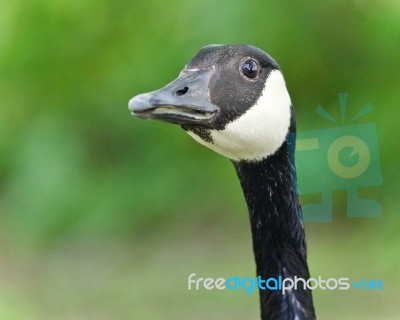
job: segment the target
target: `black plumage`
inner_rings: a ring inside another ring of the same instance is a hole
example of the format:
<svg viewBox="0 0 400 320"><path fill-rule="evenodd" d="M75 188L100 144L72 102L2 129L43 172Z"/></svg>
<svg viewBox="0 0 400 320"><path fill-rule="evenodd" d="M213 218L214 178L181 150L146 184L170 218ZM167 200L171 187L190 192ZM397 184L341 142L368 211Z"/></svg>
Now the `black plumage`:
<svg viewBox="0 0 400 320"><path fill-rule="evenodd" d="M253 240L253 246L257 268L257 273L262 279L277 278L281 276L285 278L297 278L309 279L309 273L306 258L306 249L304 229L301 219L301 208L292 177L290 166L295 166L290 161L287 140L276 153L260 161L252 162L234 162L248 207ZM292 290L284 295L278 290L260 290L260 299L262 319L290 319L307 320L315 318L311 291L300 286L297 290Z"/></svg>

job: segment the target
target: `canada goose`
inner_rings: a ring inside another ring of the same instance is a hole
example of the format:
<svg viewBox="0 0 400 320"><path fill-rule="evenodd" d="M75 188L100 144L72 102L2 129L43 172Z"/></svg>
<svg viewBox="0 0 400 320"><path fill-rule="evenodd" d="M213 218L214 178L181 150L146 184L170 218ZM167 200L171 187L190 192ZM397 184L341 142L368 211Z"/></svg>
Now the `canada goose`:
<svg viewBox="0 0 400 320"><path fill-rule="evenodd" d="M171 123L180 124L183 129L198 142L231 159L238 175L249 210L254 252L257 268L257 275L264 279L283 277L309 279L309 273L306 258L306 247L301 208L295 185L296 181L294 155L296 123L295 115L280 67L269 55L256 47L245 45L212 45L202 48L181 72L178 78L159 90L139 95L129 100L129 109L134 116L145 119L156 119ZM289 290L284 294L278 290L260 290L261 319L309 320L315 318L311 290L300 286L296 289Z"/></svg>

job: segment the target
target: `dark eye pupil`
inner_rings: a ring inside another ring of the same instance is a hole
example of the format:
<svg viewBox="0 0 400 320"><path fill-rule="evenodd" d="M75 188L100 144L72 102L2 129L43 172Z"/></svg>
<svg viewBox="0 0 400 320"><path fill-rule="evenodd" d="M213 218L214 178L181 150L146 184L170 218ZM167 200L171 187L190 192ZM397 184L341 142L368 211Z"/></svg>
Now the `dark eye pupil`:
<svg viewBox="0 0 400 320"><path fill-rule="evenodd" d="M253 79L258 75L260 70L258 65L257 62L251 59L249 59L244 62L241 67L242 71L243 74L248 78Z"/></svg>

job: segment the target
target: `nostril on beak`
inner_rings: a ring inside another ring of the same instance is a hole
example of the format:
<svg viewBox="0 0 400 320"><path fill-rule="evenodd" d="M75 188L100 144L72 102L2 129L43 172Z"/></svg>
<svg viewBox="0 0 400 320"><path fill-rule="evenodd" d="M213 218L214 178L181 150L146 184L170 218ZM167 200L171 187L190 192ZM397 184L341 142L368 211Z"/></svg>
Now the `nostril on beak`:
<svg viewBox="0 0 400 320"><path fill-rule="evenodd" d="M188 87L184 87L184 88L177 91L176 90L176 95L179 96L181 96L187 93L189 89Z"/></svg>

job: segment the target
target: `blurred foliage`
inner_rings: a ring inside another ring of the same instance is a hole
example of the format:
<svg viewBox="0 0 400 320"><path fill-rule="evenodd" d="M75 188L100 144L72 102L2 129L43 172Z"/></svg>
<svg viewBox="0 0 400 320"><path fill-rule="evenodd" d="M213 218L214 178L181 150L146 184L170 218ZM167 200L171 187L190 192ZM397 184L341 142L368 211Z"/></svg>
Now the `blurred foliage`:
<svg viewBox="0 0 400 320"><path fill-rule="evenodd" d="M233 168L228 161L195 143L179 127L133 119L127 110L127 102L133 95L158 88L175 78L181 69L202 46L212 43L248 43L260 47L275 57L282 67L297 112L299 130L326 128L330 126L313 112L318 104L340 119L337 93L349 92L350 117L369 101L375 109L362 120L377 125L383 178L383 185L363 191L382 205L382 217L375 219L347 219L344 192L335 192L334 223L307 225L311 272L318 275L380 278L386 282L385 291L362 294L315 292L316 308L321 319L397 319L400 312L398 307L399 263L399 175L398 120L400 53L400 5L395 0L269 1L181 1L106 1L102 0L1 2L0 7L0 206L0 319L240 319L257 316L257 297L205 292L195 294L186 290L186 276L192 272L210 275L253 274L250 236L245 205Z"/></svg>

